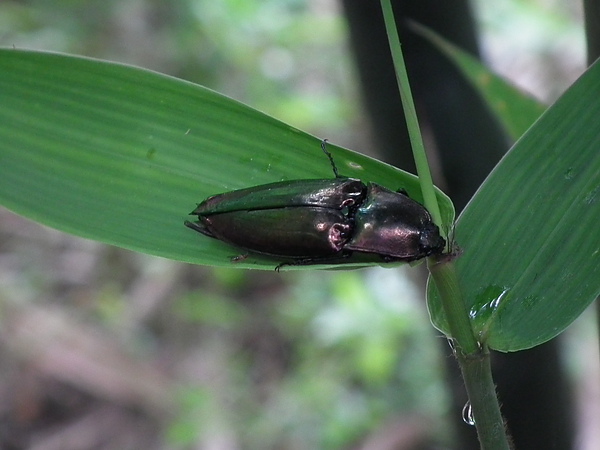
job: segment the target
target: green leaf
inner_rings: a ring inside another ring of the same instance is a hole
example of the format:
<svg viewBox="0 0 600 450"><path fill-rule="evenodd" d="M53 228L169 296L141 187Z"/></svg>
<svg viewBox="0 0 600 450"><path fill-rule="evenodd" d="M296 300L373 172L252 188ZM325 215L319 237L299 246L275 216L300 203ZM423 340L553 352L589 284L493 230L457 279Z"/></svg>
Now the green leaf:
<svg viewBox="0 0 600 450"><path fill-rule="evenodd" d="M600 114L600 64L596 63L547 111L502 160L486 180L459 218L456 228L456 241L464 252L455 262L461 288L471 314L473 328L491 348L502 351L513 351L533 347L550 339L564 330L600 293L600 130L598 126ZM447 333L448 328L435 286L429 285L429 308L434 326Z"/></svg>
<svg viewBox="0 0 600 450"><path fill-rule="evenodd" d="M527 130L541 115L546 110L546 105L516 87L491 71L476 58L467 52L451 43L430 29L412 21L411 28L432 43L458 67L485 100L488 106L498 119L510 136L515 140L522 136Z"/></svg>
<svg viewBox="0 0 600 450"><path fill-rule="evenodd" d="M186 262L224 266L272 269L277 263L265 258L249 258L234 264L229 260L243 251L185 228L183 222L198 203L208 196L230 190L283 180L333 177L329 162L320 150L320 140L229 98L197 85L145 70L101 61L56 54L0 49L0 203L18 214L70 233L130 249ZM393 189L405 188L414 199L422 201L416 177L371 158L332 145L328 146L342 174L380 183ZM440 192L439 197L447 224L454 218L450 200Z"/></svg>

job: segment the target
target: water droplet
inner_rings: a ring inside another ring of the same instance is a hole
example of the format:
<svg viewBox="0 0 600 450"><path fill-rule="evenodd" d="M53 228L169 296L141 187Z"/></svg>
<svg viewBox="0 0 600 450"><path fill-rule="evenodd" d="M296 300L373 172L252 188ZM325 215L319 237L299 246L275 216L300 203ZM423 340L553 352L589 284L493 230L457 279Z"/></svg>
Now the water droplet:
<svg viewBox="0 0 600 450"><path fill-rule="evenodd" d="M499 320L499 315L501 312L501 306L511 288L492 285L484 289L483 292L477 295L476 300L469 311L469 316L472 320L473 326L480 336L481 340L485 340L485 336L489 328L493 321Z"/></svg>
<svg viewBox="0 0 600 450"><path fill-rule="evenodd" d="M496 313L503 299L509 291L507 287L489 286L478 298L474 305L471 308L469 312L470 319L488 319Z"/></svg>
<svg viewBox="0 0 600 450"><path fill-rule="evenodd" d="M349 161L347 163L349 167L355 170L364 170L362 166L362 165L359 164L355 162Z"/></svg>
<svg viewBox="0 0 600 450"><path fill-rule="evenodd" d="M476 424L472 409L472 405L471 405L470 401L467 401L462 410L462 418L464 422L468 425L473 426Z"/></svg>

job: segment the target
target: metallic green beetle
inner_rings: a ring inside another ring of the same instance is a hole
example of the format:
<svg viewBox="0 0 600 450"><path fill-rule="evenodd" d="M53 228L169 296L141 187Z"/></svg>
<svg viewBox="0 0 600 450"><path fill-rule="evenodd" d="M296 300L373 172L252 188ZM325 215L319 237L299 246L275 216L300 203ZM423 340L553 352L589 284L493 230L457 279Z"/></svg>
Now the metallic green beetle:
<svg viewBox="0 0 600 450"><path fill-rule="evenodd" d="M270 256L282 265L300 265L351 262L357 255L371 255L384 262L412 261L444 252L445 242L427 210L403 192L394 192L378 184L339 176L331 155L326 149L324 140L321 147L330 160L336 177L331 179L295 180L272 183L215 195L201 202L191 214L199 219L194 222L186 221L185 225L203 234L251 252Z"/></svg>

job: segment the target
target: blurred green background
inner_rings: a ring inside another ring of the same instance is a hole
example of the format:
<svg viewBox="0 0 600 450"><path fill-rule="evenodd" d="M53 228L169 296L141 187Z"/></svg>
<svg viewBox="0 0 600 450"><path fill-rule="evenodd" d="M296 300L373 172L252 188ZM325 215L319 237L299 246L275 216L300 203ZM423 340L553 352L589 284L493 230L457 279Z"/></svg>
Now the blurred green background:
<svg viewBox="0 0 600 450"><path fill-rule="evenodd" d="M75 449L395 449L451 447L450 402L444 378L445 356L428 319L423 296L424 274L418 269L373 269L349 272L262 273L191 266L142 255L69 236L0 210L0 448ZM71 53L137 65L207 86L315 135L359 151L374 153L373 137L361 107L356 70L349 51L347 27L341 7L335 0L195 0L45 1L0 1L0 46ZM547 102L557 97L583 70L585 56L580 12L557 1L498 1L492 5L481 0L473 4L482 35L482 51L495 69ZM583 388L589 373L589 347L580 345L593 331L585 317L572 329L567 362L574 378Z"/></svg>

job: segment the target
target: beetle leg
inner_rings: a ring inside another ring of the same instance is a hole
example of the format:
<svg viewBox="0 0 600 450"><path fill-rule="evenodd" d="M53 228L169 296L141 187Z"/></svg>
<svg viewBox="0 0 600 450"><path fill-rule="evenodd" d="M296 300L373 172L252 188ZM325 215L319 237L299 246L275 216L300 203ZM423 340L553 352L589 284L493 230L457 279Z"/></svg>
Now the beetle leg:
<svg viewBox="0 0 600 450"><path fill-rule="evenodd" d="M242 254L235 256L230 259L231 262L236 263L246 260L249 256L249 254Z"/></svg>
<svg viewBox="0 0 600 450"><path fill-rule="evenodd" d="M295 259L292 261L284 262L280 263L275 267L275 271L279 272L281 267L288 266L315 265L332 263L341 264L344 259L348 258L352 255L352 251L343 250L340 252L332 256L328 256L319 258L311 258Z"/></svg>

